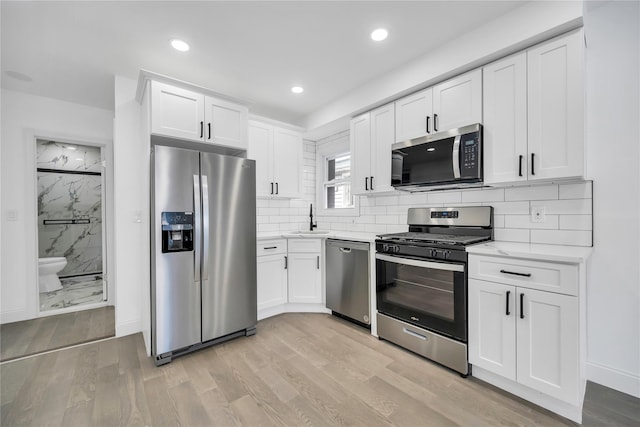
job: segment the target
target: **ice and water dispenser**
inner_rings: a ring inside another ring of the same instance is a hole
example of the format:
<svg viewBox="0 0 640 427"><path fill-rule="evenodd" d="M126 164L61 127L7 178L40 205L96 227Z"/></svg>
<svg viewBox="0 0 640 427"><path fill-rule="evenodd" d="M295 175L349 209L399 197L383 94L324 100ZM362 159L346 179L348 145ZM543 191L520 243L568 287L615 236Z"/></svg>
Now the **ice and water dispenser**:
<svg viewBox="0 0 640 427"><path fill-rule="evenodd" d="M193 251L193 212L162 212L161 216L162 236L162 253L166 253L186 251Z"/></svg>

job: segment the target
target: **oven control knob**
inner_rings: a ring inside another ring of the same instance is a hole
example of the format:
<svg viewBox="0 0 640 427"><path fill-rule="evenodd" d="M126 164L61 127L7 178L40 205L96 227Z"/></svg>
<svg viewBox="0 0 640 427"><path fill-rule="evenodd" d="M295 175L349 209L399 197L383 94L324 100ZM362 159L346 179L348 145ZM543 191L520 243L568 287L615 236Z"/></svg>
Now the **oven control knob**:
<svg viewBox="0 0 640 427"><path fill-rule="evenodd" d="M438 254L438 251L435 249L431 249L430 252L430 256L434 258L436 258Z"/></svg>
<svg viewBox="0 0 640 427"><path fill-rule="evenodd" d="M445 250L447 251L443 251L443 257L444 259L448 259L450 257L451 253L449 250Z"/></svg>
<svg viewBox="0 0 640 427"><path fill-rule="evenodd" d="M382 251L385 252L389 252L389 245L387 244L383 244L382 247Z"/></svg>
<svg viewBox="0 0 640 427"><path fill-rule="evenodd" d="M398 253L400 252L400 248L397 244L396 246L394 246L393 251L394 253Z"/></svg>

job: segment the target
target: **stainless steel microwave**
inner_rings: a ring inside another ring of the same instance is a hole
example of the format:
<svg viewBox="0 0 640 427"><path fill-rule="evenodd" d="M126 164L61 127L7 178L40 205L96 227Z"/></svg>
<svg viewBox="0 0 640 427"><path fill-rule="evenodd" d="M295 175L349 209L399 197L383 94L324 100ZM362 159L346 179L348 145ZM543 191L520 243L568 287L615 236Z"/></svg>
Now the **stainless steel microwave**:
<svg viewBox="0 0 640 427"><path fill-rule="evenodd" d="M468 126L441 132L394 144L392 148L392 186L399 190L412 191L427 191L432 189L477 186L481 185L483 180L483 165L482 124L474 124Z"/></svg>

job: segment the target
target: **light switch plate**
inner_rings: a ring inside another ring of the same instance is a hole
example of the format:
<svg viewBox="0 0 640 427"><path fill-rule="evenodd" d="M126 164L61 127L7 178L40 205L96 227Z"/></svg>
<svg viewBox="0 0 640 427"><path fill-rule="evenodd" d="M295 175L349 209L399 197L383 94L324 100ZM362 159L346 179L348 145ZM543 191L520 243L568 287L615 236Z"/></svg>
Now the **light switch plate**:
<svg viewBox="0 0 640 427"><path fill-rule="evenodd" d="M543 206L532 206L531 209L531 222L538 223L544 223L545 221L545 207Z"/></svg>

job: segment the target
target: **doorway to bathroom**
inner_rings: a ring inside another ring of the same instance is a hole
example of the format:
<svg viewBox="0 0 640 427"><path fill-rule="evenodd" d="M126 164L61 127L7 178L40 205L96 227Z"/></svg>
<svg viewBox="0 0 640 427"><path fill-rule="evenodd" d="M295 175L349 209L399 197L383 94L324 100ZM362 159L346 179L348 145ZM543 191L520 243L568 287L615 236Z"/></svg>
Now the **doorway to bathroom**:
<svg viewBox="0 0 640 427"><path fill-rule="evenodd" d="M103 158L102 147L44 139L36 139L37 169L38 277L39 312L41 316L82 310L106 305L108 299L106 281L106 245L104 221L105 178L103 172Z"/></svg>

